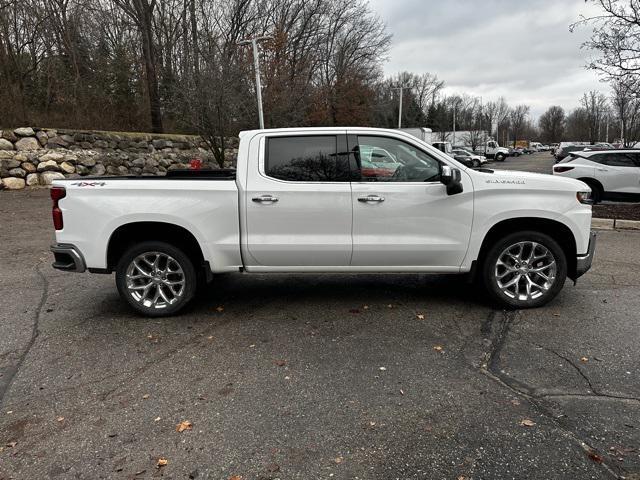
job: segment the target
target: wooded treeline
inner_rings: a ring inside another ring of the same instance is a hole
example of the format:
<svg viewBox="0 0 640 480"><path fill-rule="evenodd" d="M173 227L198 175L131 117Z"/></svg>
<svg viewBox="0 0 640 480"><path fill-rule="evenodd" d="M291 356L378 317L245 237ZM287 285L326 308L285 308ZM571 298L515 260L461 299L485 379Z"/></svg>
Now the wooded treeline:
<svg viewBox="0 0 640 480"><path fill-rule="evenodd" d="M605 125L622 122L630 139L640 127L640 104L635 96L635 84L618 80L615 98L609 103L597 92L587 93L580 108L566 115L561 107L553 107L534 126L527 105L509 106L505 100L443 94L444 84L435 74L400 73L392 78L383 78L382 66L388 55L391 39L385 24L364 0L0 0L0 127L29 125L112 130L199 133L210 143L213 151L222 154L224 138L258 125L251 47L238 45L241 40L266 34L272 38L259 44L266 127L352 125L394 127L398 124L398 86L404 86L403 127L424 126L440 131L462 130L477 131L488 130L504 144L519 139L564 140L605 140ZM607 31L604 23L599 34Z"/></svg>

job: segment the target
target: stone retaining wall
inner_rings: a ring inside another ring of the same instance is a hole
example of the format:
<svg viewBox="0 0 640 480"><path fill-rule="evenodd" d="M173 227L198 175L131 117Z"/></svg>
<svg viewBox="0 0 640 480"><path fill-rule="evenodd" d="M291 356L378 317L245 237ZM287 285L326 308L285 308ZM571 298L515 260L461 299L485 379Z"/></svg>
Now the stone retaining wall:
<svg viewBox="0 0 640 480"><path fill-rule="evenodd" d="M212 155L200 137L183 135L157 135L137 133L117 133L94 131L77 131L45 129L23 127L10 130L0 130L0 189L22 189L26 186L49 185L54 179L112 175L165 175L168 170L189 168L191 160L198 158L202 163L202 168L219 168ZM224 152L228 162L232 164L237 154L238 139L232 138L227 141L230 149Z"/></svg>

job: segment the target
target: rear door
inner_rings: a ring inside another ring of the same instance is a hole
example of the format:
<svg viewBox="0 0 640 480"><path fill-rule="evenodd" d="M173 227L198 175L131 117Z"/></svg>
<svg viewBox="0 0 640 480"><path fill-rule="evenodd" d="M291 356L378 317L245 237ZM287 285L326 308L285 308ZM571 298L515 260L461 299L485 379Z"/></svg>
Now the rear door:
<svg viewBox="0 0 640 480"><path fill-rule="evenodd" d="M633 194L640 193L640 170L638 162L638 154L631 152L608 152L592 155L589 159L597 163L595 170L596 179L603 185L605 192L620 194Z"/></svg>
<svg viewBox="0 0 640 480"><path fill-rule="evenodd" d="M349 169L345 135L333 133L329 134L297 135L289 133L271 135L260 139L258 168L250 168L247 173L246 212L247 250L251 258L244 259L249 269L258 270L262 267L279 270L294 270L298 267L344 267L349 265L352 251L351 229L352 225L352 211Z"/></svg>
<svg viewBox="0 0 640 480"><path fill-rule="evenodd" d="M471 232L473 209L473 193L470 181L463 171L466 190L459 195L447 196L446 188L440 181L441 161L407 140L389 135L375 135L364 133L360 135L348 135L348 141L357 172L360 165L359 152L378 148L383 149L391 155L396 166L392 175L378 176L356 174L356 178L352 185L353 221L353 247L352 266L394 270L457 271L465 256Z"/></svg>

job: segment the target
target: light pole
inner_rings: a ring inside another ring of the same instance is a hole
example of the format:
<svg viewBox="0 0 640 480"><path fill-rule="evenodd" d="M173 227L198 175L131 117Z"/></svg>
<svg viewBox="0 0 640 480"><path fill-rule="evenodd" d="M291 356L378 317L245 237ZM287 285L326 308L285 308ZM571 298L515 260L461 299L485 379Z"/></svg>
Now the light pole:
<svg viewBox="0 0 640 480"><path fill-rule="evenodd" d="M392 88L395 90L399 90L399 114L398 125L398 129L401 129L402 121L403 96L403 90L405 89L409 89L412 87L403 85L400 85L397 87Z"/></svg>
<svg viewBox="0 0 640 480"><path fill-rule="evenodd" d="M259 123L260 129L264 129L264 121L262 101L261 85L259 61L258 42L273 39L269 36L261 36L259 37L255 37L243 40L237 44L241 46L251 44L252 48L254 64L255 75L256 91L258 107Z"/></svg>

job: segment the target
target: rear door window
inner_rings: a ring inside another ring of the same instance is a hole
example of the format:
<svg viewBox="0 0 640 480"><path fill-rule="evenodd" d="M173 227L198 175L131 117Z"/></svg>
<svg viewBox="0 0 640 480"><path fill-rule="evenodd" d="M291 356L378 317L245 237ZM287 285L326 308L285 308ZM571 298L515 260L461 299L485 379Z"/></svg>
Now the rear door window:
<svg viewBox="0 0 640 480"><path fill-rule="evenodd" d="M338 137L334 135L316 135L314 136L305 136L271 137L267 139L267 144L265 162L265 174L270 177L281 180L297 182L346 182L350 181L349 174L348 156L338 154Z"/></svg>
<svg viewBox="0 0 640 480"><path fill-rule="evenodd" d="M634 158L635 154L630 153L618 152L611 152L609 153L605 153L599 154L592 156L592 159L598 163L605 165L611 166L624 167L633 167L637 166Z"/></svg>

